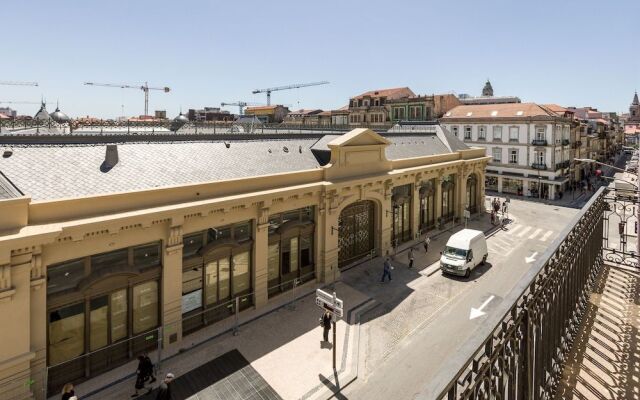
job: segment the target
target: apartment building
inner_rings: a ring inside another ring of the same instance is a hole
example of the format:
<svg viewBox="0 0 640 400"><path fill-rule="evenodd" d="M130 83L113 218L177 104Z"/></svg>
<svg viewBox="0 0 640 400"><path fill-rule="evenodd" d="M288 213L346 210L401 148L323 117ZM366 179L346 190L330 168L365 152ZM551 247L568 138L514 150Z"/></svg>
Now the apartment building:
<svg viewBox="0 0 640 400"><path fill-rule="evenodd" d="M505 104L461 105L446 113L441 120L442 126L470 146L486 148L486 155L493 157L486 171L486 189L508 194L553 199L565 190L572 179L570 175L571 147L571 129L574 124L572 113L568 110L554 112L549 107L533 103L509 103Z"/></svg>

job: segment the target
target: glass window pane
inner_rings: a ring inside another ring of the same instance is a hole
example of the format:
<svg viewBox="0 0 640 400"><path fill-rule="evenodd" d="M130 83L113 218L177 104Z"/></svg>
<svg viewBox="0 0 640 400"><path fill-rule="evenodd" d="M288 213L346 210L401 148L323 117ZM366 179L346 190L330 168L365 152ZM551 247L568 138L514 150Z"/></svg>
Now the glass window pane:
<svg viewBox="0 0 640 400"><path fill-rule="evenodd" d="M49 317L49 365L55 365L78 356L84 353L84 332L85 326L84 303L79 303L50 312Z"/></svg>
<svg viewBox="0 0 640 400"><path fill-rule="evenodd" d="M202 271L200 267L197 267L186 270L183 270L182 279L182 295L186 294L202 288Z"/></svg>
<svg viewBox="0 0 640 400"><path fill-rule="evenodd" d="M186 258L197 254L197 253L203 245L203 231L198 233L189 235L183 238L183 258Z"/></svg>
<svg viewBox="0 0 640 400"><path fill-rule="evenodd" d="M301 263L301 267L305 267L309 266L313 264L312 251L312 236L304 236L300 238L301 257L300 255Z"/></svg>
<svg viewBox="0 0 640 400"><path fill-rule="evenodd" d="M295 237L290 239L290 250L291 254L290 263L290 272L294 272L298 270L298 239L299 238Z"/></svg>
<svg viewBox="0 0 640 400"><path fill-rule="evenodd" d="M217 302L217 291L218 281L217 283L218 275L218 260L212 261L207 264L205 274L206 272L206 293L205 293L207 305L213 304Z"/></svg>
<svg viewBox="0 0 640 400"><path fill-rule="evenodd" d="M269 216L269 234L270 234L274 233L277 228L281 225L281 214L274 214Z"/></svg>
<svg viewBox="0 0 640 400"><path fill-rule="evenodd" d="M80 259L62 264L51 266L47 268L47 294L52 294L69 289L74 288L77 284L84 276L84 259Z"/></svg>
<svg viewBox="0 0 640 400"><path fill-rule="evenodd" d="M229 226L224 226L226 227L213 228L209 229L208 232L208 241L209 243L214 242L219 240L230 239L231 237L231 227Z"/></svg>
<svg viewBox="0 0 640 400"><path fill-rule="evenodd" d="M275 243L268 246L268 280L271 281L279 278L279 268L280 254L279 256L280 248L279 243Z"/></svg>
<svg viewBox="0 0 640 400"><path fill-rule="evenodd" d="M283 214L283 223L285 223L289 221L299 221L300 217L300 211L301 210L297 209L296 210L288 211L284 213Z"/></svg>
<svg viewBox="0 0 640 400"><path fill-rule="evenodd" d="M219 294L219 298L221 301L230 298L230 267L228 258L224 258L219 260L219 271L218 269L219 283L218 288Z"/></svg>
<svg viewBox="0 0 640 400"><path fill-rule="evenodd" d="M250 277L249 252L244 252L233 256L233 294L236 295L251 291L250 290Z"/></svg>
<svg viewBox="0 0 640 400"><path fill-rule="evenodd" d="M133 333L136 334L155 328L158 324L158 286L156 281L150 281L133 287Z"/></svg>
<svg viewBox="0 0 640 400"><path fill-rule="evenodd" d="M118 250L112 252L96 255L91 257L91 268L92 274L104 268L116 268L126 266L128 265L128 249L124 249Z"/></svg>
<svg viewBox="0 0 640 400"><path fill-rule="evenodd" d="M251 227L250 223L247 222L245 223L234 226L234 239L237 241L241 241L249 239L251 237L250 228Z"/></svg>
<svg viewBox="0 0 640 400"><path fill-rule="evenodd" d="M160 264L160 245L156 242L155 244L139 246L133 249L134 265L141 267L155 266Z"/></svg>
<svg viewBox="0 0 640 400"><path fill-rule="evenodd" d="M302 209L302 213L301 217L302 221L313 221L313 216L314 210L313 206L309 206Z"/></svg>
<svg viewBox="0 0 640 400"><path fill-rule="evenodd" d="M111 294L111 340L114 342L124 338L127 336L127 289L123 289Z"/></svg>
<svg viewBox="0 0 640 400"><path fill-rule="evenodd" d="M90 338L89 340L90 350L93 351L108 345L108 323L107 319L108 313L108 296L102 296L97 298L91 299L90 304Z"/></svg>

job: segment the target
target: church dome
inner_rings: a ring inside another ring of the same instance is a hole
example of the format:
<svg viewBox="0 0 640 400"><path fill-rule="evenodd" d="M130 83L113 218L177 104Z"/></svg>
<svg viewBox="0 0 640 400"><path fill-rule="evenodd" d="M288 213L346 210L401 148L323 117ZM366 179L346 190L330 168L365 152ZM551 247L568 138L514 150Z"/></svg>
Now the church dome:
<svg viewBox="0 0 640 400"><path fill-rule="evenodd" d="M184 124L190 121L188 119L183 113L181 113L176 117L175 117L173 121L177 123L181 123Z"/></svg>
<svg viewBox="0 0 640 400"><path fill-rule="evenodd" d="M491 84L489 80L487 80L482 90L482 96L493 96L493 89Z"/></svg>
<svg viewBox="0 0 640 400"><path fill-rule="evenodd" d="M56 107L56 109L52 114L51 112L50 116L55 122L60 123L67 123L71 120L70 119L66 114L60 111L59 107Z"/></svg>

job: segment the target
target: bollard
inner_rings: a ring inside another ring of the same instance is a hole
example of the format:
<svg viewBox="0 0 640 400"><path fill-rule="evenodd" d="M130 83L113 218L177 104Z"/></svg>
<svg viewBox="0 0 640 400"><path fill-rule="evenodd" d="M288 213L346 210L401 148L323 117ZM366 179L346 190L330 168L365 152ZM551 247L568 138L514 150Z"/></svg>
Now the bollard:
<svg viewBox="0 0 640 400"><path fill-rule="evenodd" d="M233 331L233 335L236 336L238 335L239 331L239 297L236 297L235 300L235 319Z"/></svg>

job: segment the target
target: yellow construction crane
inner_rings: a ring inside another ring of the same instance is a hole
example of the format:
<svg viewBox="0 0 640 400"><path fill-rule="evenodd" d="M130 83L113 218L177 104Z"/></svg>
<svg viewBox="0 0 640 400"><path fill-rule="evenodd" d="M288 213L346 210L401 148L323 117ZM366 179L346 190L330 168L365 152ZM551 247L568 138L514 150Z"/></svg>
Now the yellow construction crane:
<svg viewBox="0 0 640 400"><path fill-rule="evenodd" d="M4 85L21 86L39 86L37 82L30 82L10 81L0 81L0 85Z"/></svg>
<svg viewBox="0 0 640 400"><path fill-rule="evenodd" d="M267 93L267 105L271 105L271 92L274 91L286 90L305 87L321 85L329 84L331 82L325 81L318 82L306 83L299 84L295 84L284 86L275 87L263 89L257 89L252 91L253 94L263 93Z"/></svg>
<svg viewBox="0 0 640 400"><path fill-rule="evenodd" d="M165 93L170 92L170 88L165 86L166 87L149 87L147 82L140 86L136 86L123 84L110 84L89 82L85 82L84 85L98 86L107 87L121 88L138 89L144 91L144 116L150 115L148 113L149 90L157 90L165 92Z"/></svg>

